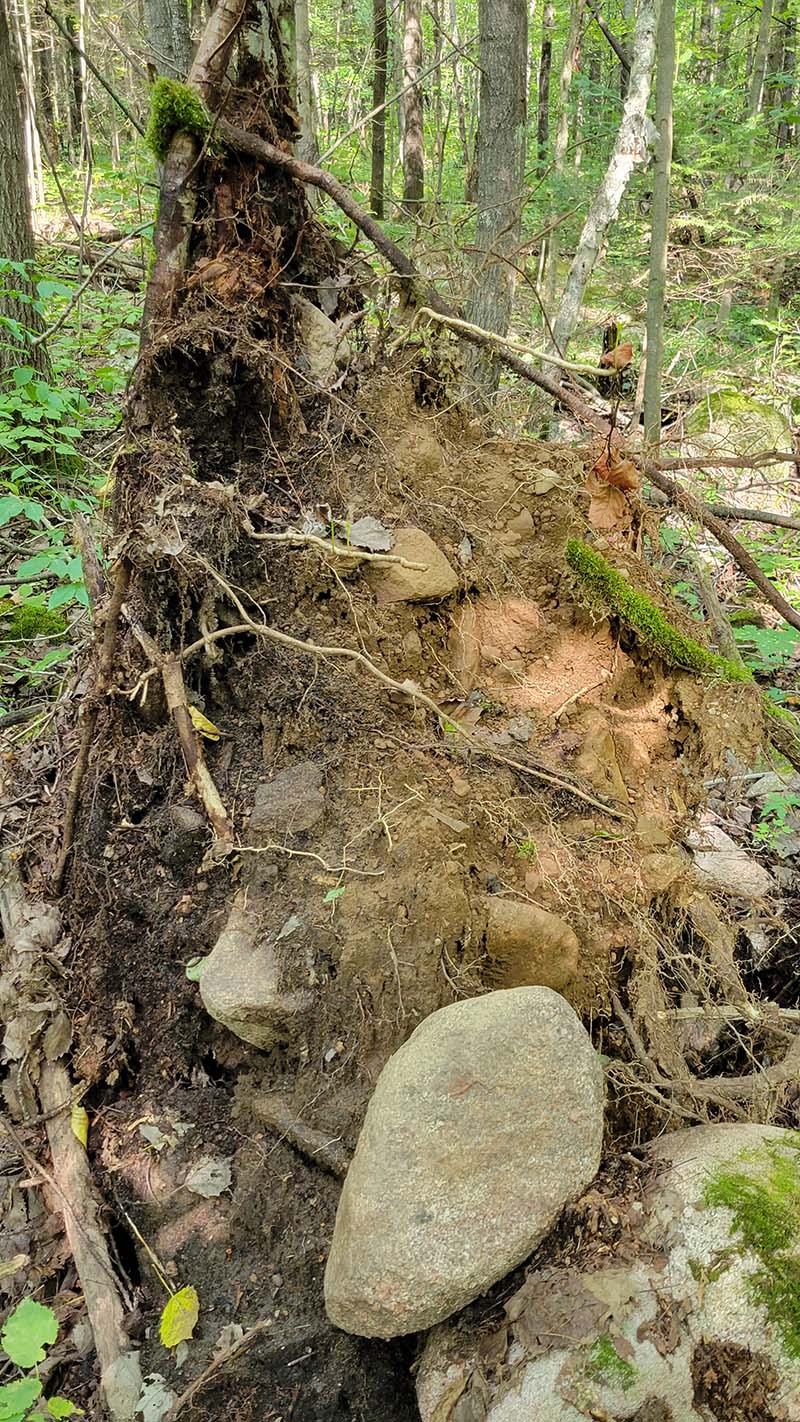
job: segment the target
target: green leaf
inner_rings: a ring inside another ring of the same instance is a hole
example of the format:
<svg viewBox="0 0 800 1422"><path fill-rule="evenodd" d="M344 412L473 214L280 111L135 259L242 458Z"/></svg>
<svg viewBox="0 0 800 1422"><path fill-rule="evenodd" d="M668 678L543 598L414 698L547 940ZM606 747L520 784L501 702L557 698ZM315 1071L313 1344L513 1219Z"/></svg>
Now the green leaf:
<svg viewBox="0 0 800 1422"><path fill-rule="evenodd" d="M33 1376L16 1380L0 1387L0 1422L16 1422L16 1418L23 1418L31 1405L42 1392L42 1384L38 1377Z"/></svg>
<svg viewBox="0 0 800 1422"><path fill-rule="evenodd" d="M323 899L323 903L334 903L345 891L346 886L342 885L327 891Z"/></svg>
<svg viewBox="0 0 800 1422"><path fill-rule="evenodd" d="M9 523L12 519L22 512L24 507L23 500L15 495L7 495L0 498L0 528Z"/></svg>
<svg viewBox="0 0 800 1422"><path fill-rule="evenodd" d="M23 510L26 516L33 524L40 525L45 521L45 513L42 505L35 501L26 499L23 503Z"/></svg>
<svg viewBox="0 0 800 1422"><path fill-rule="evenodd" d="M67 564L63 564L61 570L53 567L54 557L52 548L24 560L18 567L18 574L23 578L32 577L45 570L59 572L65 568Z"/></svg>
<svg viewBox="0 0 800 1422"><path fill-rule="evenodd" d="M29 1368L45 1359L45 1345L55 1342L58 1331L58 1321L52 1309L28 1297L23 1300L8 1318L0 1339L3 1348L13 1363L22 1368Z"/></svg>
<svg viewBox="0 0 800 1422"><path fill-rule="evenodd" d="M185 968L185 976L190 981L196 982L200 980L203 966L207 958L203 956L198 956L190 959Z"/></svg>
<svg viewBox="0 0 800 1422"><path fill-rule="evenodd" d="M197 1292L193 1286L185 1286L169 1299L162 1312L160 1323L160 1338L163 1345L168 1348L174 1348L179 1343L191 1338L199 1315L199 1300Z"/></svg>
<svg viewBox="0 0 800 1422"><path fill-rule="evenodd" d="M61 1419L78 1415L84 1415L83 1410L68 1400L57 1396L48 1399L47 1404L48 1410L52 1417Z"/></svg>
<svg viewBox="0 0 800 1422"><path fill-rule="evenodd" d="M33 379L36 373L33 367L28 366L16 367L11 373L14 384L18 387L25 386Z"/></svg>
<svg viewBox="0 0 800 1422"><path fill-rule="evenodd" d="M82 589L82 585L69 583L59 586L52 591L48 599L47 606L49 610L54 610L60 607L66 606L78 600L77 595Z"/></svg>

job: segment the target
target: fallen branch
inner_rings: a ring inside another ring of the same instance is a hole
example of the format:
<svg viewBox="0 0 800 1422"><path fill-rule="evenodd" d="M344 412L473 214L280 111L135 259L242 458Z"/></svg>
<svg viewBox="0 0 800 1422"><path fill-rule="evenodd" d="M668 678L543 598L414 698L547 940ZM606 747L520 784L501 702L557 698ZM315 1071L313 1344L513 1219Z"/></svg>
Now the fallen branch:
<svg viewBox="0 0 800 1422"><path fill-rule="evenodd" d="M795 518L768 510L760 510L742 506L730 505L723 503L713 503L703 505L704 509L716 517L732 521L757 522L793 530L800 531L800 519Z"/></svg>
<svg viewBox="0 0 800 1422"><path fill-rule="evenodd" d="M83 293L91 283L97 271L110 261L119 248L128 240L127 236L120 241L116 243L99 259L86 277L73 294L68 303L55 322L44 331L31 338L31 345L36 346L49 339L60 329L80 299ZM151 221L140 225L137 231L142 233L151 227Z"/></svg>
<svg viewBox="0 0 800 1422"><path fill-rule="evenodd" d="M429 307L418 307L409 328L398 339L405 340L410 335L418 319L425 318L441 324L461 335L481 338L485 341L534 358L543 360L562 369L597 377L608 377L608 369L577 362L571 362L553 354L533 348L514 337L485 330L454 316L446 316Z"/></svg>
<svg viewBox="0 0 800 1422"><path fill-rule="evenodd" d="M163 1416L162 1422L172 1422L183 1409L218 1371L251 1346L261 1334L270 1328L274 1328L274 1319L265 1320L258 1322L245 1332L242 1337L216 1356L176 1400ZM307 1332L300 1332L281 1339L273 1340L272 1352L289 1347L296 1348L306 1342Z"/></svg>
<svg viewBox="0 0 800 1422"><path fill-rule="evenodd" d="M673 458L656 460L657 467L663 470L702 469L709 467L743 468L756 469L774 463L797 462L798 453L775 451L762 451L753 455L719 455L712 453L702 456L684 456Z"/></svg>

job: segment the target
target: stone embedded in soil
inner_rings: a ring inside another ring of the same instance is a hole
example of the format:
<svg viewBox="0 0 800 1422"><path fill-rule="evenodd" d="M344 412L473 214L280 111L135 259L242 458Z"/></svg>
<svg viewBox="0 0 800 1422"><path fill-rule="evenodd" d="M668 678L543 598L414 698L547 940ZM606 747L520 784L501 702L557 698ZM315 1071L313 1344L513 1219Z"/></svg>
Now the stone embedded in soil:
<svg viewBox="0 0 800 1422"><path fill-rule="evenodd" d="M497 991L448 1006L428 1016L382 1069L340 1199L325 1279L326 1310L334 1325L362 1336L389 1338L428 1328L458 1310L518 1265L549 1231L564 1205L583 1191L598 1169L603 1127L603 1078L600 1060L575 1013L562 997L544 987Z"/></svg>
<svg viewBox="0 0 800 1422"><path fill-rule="evenodd" d="M622 803L629 804L629 795L620 769L613 735L603 712L594 708L586 712L582 721L586 733L575 767L596 790Z"/></svg>
<svg viewBox="0 0 800 1422"><path fill-rule="evenodd" d="M374 564L366 569L365 576L375 592L378 604L382 606L396 602L423 602L443 599L455 591L460 585L459 577L445 556L424 530L408 526L395 530L395 541L391 556L398 556L407 561L422 564L421 568L406 568L399 564Z"/></svg>
<svg viewBox="0 0 800 1422"><path fill-rule="evenodd" d="M290 299L297 317L301 346L300 363L304 365L312 381L319 385L326 386L335 374L338 357L345 358L348 349L336 324L321 310L306 298L295 293Z"/></svg>
<svg viewBox="0 0 800 1422"><path fill-rule="evenodd" d="M688 834L686 840L694 855L694 869L699 878L708 886L740 898L763 898L775 893L776 885L770 873L736 844L734 840L716 825L706 824Z"/></svg>
<svg viewBox="0 0 800 1422"><path fill-rule="evenodd" d="M325 805L321 769L312 762L301 762L278 772L271 781L261 783L256 787L249 825L250 837L267 837L309 830L318 824L323 815Z"/></svg>
<svg viewBox="0 0 800 1422"><path fill-rule="evenodd" d="M577 975L580 946L576 935L564 919L535 905L519 900L491 895L487 900L487 915L486 947L490 962L489 973L501 987L543 986L562 992Z"/></svg>
<svg viewBox="0 0 800 1422"><path fill-rule="evenodd" d="M223 931L202 966L199 981L201 999L208 1014L244 1041L264 1050L291 1039L315 1001L309 991L287 991L282 984L283 971L275 935L264 933L265 905L256 893L237 896Z"/></svg>

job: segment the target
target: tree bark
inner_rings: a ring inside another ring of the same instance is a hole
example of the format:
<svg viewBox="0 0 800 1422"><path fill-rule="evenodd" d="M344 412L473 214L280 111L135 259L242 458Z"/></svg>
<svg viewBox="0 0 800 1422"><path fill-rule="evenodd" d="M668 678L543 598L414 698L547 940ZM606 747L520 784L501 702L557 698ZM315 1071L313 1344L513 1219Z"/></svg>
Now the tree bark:
<svg viewBox="0 0 800 1422"><path fill-rule="evenodd" d="M793 143L796 130L796 126L791 116L793 112L793 95L796 83L796 28L797 22L787 3L785 14L785 29L782 68L783 80L780 90L780 101L782 113L778 123L777 142L778 157L783 157L788 147Z"/></svg>
<svg viewBox="0 0 800 1422"><path fill-rule="evenodd" d="M768 57L773 5L773 0L762 0L748 102L748 115L751 119L756 116L761 110Z"/></svg>
<svg viewBox="0 0 800 1422"><path fill-rule="evenodd" d="M539 173L543 172L546 164L549 141L549 96L552 59L552 40L555 14L553 0L545 0L543 12L541 46L538 76L537 131L537 156Z"/></svg>
<svg viewBox="0 0 800 1422"><path fill-rule="evenodd" d="M550 221L554 222L557 216L559 188L564 176L569 134L569 98L573 77L578 60L580 36L586 0L572 0L569 27L564 50L559 78L558 117L553 159L553 198L550 204ZM560 255L560 229L556 226L550 235L548 246L547 282L545 305L549 315L554 311Z"/></svg>
<svg viewBox="0 0 800 1422"><path fill-rule="evenodd" d="M479 63L481 78L478 141L478 213L475 241L478 252L474 283L467 309L468 320L475 325L505 334L509 328L514 288L514 270L501 256L512 251L519 242L520 220L524 197L524 173L527 67L527 0L479 0ZM480 387L485 397L495 391L500 377L497 359L477 351L467 364L468 378Z"/></svg>
<svg viewBox="0 0 800 1422"><path fill-rule="evenodd" d="M403 75L404 85L409 85L402 99L404 117L403 138L404 207L410 216L417 216L424 197L424 149L422 89L419 80L423 56L421 14L421 0L404 0Z"/></svg>
<svg viewBox="0 0 800 1422"><path fill-rule="evenodd" d="M373 214L381 220L384 215L384 198L386 147L386 111L381 106L385 103L387 82L388 48L387 0L373 0L373 32L374 62L372 92L372 107L381 109L373 118L371 128L371 165L370 204Z"/></svg>
<svg viewBox="0 0 800 1422"><path fill-rule="evenodd" d="M18 263L33 263L34 251L29 192L26 177L23 117L18 86L20 70L9 12L9 0L0 0L0 257ZM32 365L45 379L50 376L50 365L45 343L32 348L27 344L25 331L41 332L43 326L31 303L36 294L30 275L19 272L7 273L0 271L0 375L15 366Z"/></svg>
<svg viewBox="0 0 800 1422"><path fill-rule="evenodd" d="M316 133L315 110L312 80L313 64L312 59L308 0L295 0L295 11L298 109L301 127L301 133L298 143L298 151L303 160L314 162L318 154Z"/></svg>
<svg viewBox="0 0 800 1422"><path fill-rule="evenodd" d="M646 366L644 386L644 422L645 440L649 449L656 455L660 439L661 421L661 389L663 354L663 318L667 273L670 181L673 139L673 94L675 63L675 0L662 0L657 40L657 64L655 118L657 132L651 216L650 268L646 325Z"/></svg>
<svg viewBox="0 0 800 1422"><path fill-rule="evenodd" d="M450 38L453 45L452 58L453 89L457 115L459 138L462 152L465 192L465 201L472 202L477 199L477 175L472 157L468 133L464 93L461 75L460 56L458 49L460 42L456 0L449 0Z"/></svg>
<svg viewBox="0 0 800 1422"><path fill-rule="evenodd" d="M190 30L189 11L184 0L145 0L145 10L148 41L153 64L158 75L184 81L189 71L193 48Z"/></svg>
<svg viewBox="0 0 800 1422"><path fill-rule="evenodd" d="M655 39L661 0L640 0L633 41L633 59L629 90L614 148L604 177L592 203L582 231L553 327L555 348L564 355L578 321L583 294L593 271L604 236L614 220L635 165L645 159L647 153L646 132L646 116L655 52Z"/></svg>

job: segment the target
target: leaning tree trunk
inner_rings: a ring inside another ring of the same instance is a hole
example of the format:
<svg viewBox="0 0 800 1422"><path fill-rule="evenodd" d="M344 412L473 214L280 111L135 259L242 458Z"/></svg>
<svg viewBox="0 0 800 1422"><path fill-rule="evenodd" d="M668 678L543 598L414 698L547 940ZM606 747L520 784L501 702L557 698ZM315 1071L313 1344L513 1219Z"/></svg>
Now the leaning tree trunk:
<svg viewBox="0 0 800 1422"><path fill-rule="evenodd" d="M25 147L18 81L19 71L8 10L9 0L0 0L0 257L19 263L33 263L34 252L29 193L26 178ZM0 377L12 367L30 365L46 378L50 375L50 366L45 343L30 346L28 332L41 332L42 323L33 305L36 293L30 278L15 272L11 280L0 271Z"/></svg>
<svg viewBox="0 0 800 1422"><path fill-rule="evenodd" d="M663 318L667 273L670 179L673 139L673 93L675 62L675 0L662 0L657 42L658 56L655 114L657 132L651 220L650 268L646 327L647 345L644 390L644 418L645 440L650 449L657 452L661 427L661 389L663 354Z"/></svg>
<svg viewBox="0 0 800 1422"><path fill-rule="evenodd" d="M372 106L376 111L371 126L371 166L370 203L373 214L378 218L383 218L386 153L386 111L384 107L386 96L388 52L387 0L373 0L373 32L374 62L372 92Z"/></svg>
<svg viewBox="0 0 800 1422"><path fill-rule="evenodd" d="M407 87L402 100L404 117L403 138L404 207L410 215L417 216L424 197L424 149L422 88L419 81L423 52L422 45L421 0L405 0L403 50L403 82Z"/></svg>
<svg viewBox="0 0 800 1422"><path fill-rule="evenodd" d="M503 257L511 254L519 241L521 211L524 201L524 176L527 64L527 0L479 0L480 115L478 133L478 214L475 239L478 254L468 309L469 321L482 328L506 334L510 321L514 288L514 268ZM485 397L495 391L500 377L497 360L475 349L466 364L467 379L478 386Z"/></svg>
<svg viewBox="0 0 800 1422"><path fill-rule="evenodd" d="M587 215L553 326L553 337L556 350L564 354L578 321L584 291L594 269L602 242L615 218L635 165L643 161L647 154L646 120L655 50L656 33L661 0L640 0L633 41L633 60L628 94L614 148L605 174Z"/></svg>

